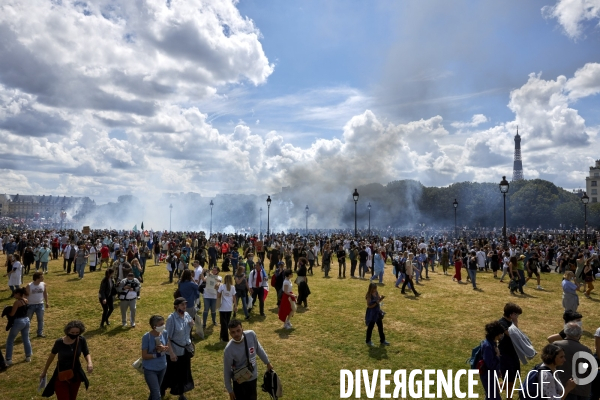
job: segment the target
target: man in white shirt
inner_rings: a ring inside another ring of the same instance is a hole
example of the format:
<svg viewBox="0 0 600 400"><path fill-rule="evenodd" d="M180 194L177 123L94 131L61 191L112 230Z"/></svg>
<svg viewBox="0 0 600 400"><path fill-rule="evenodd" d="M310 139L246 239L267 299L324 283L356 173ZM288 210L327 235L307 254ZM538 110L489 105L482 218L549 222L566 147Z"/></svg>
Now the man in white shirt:
<svg viewBox="0 0 600 400"><path fill-rule="evenodd" d="M260 308L260 315L265 317L264 310L264 292L265 288L268 288L268 279L261 262L258 259L255 265L255 269L251 271L249 277L248 282L250 294L253 300L253 308L255 305L258 297Z"/></svg>
<svg viewBox="0 0 600 400"><path fill-rule="evenodd" d="M486 262L485 264L486 259L486 255L482 248L479 248L479 249L476 253L478 268L481 271L483 271L486 266Z"/></svg>
<svg viewBox="0 0 600 400"><path fill-rule="evenodd" d="M45 337L43 331L45 307L49 307L47 289L44 280L44 274L41 272L35 272L33 275L33 281L26 286L26 290L28 297L27 315L30 321L34 313L37 319L37 337Z"/></svg>

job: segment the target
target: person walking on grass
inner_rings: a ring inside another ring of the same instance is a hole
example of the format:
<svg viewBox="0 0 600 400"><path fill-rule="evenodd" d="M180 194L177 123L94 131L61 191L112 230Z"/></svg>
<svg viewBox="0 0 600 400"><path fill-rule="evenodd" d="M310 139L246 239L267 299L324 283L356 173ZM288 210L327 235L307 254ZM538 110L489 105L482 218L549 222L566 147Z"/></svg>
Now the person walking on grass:
<svg viewBox="0 0 600 400"><path fill-rule="evenodd" d="M165 320L161 315L153 315L149 321L151 330L142 336L142 360L144 377L149 389L150 393L148 400L161 400L161 395L160 389L167 367L167 357L169 357L168 349L168 340L166 331Z"/></svg>
<svg viewBox="0 0 600 400"><path fill-rule="evenodd" d="M219 310L220 322L221 326L220 337L221 342L227 343L229 341L228 330L228 325L233 312L237 312L237 308L236 291L232 275L229 274L225 276L224 283L218 287L218 298L221 299L221 304Z"/></svg>
<svg viewBox="0 0 600 400"><path fill-rule="evenodd" d="M223 371L224 383L229 396L230 400L257 400L257 388L258 368L256 360L257 356L265 363L269 371L273 370L273 367L269 360L268 356L258 340L256 333L251 330L243 331L242 322L236 319L229 321L228 329L232 339L231 339L225 348L223 356ZM245 378L236 380L234 372L245 367L250 367L250 373Z"/></svg>
<svg viewBox="0 0 600 400"><path fill-rule="evenodd" d="M194 321L190 315L186 311L187 303L184 297L179 297L174 300L174 312L167 317L166 330L168 339L169 357L167 360L167 369L160 388L161 398L166 394L166 390L170 387L170 394L179 396L179 400L187 400L185 393L194 389L195 385L193 379L191 371L191 359L193 354L189 351L192 345L191 338L191 331Z"/></svg>
<svg viewBox="0 0 600 400"><path fill-rule="evenodd" d="M371 340L372 332L375 325L377 325L381 345L386 346L390 344L390 343L386 341L385 335L383 329L383 313L381 310L380 305L385 296L380 296L378 293L376 284L370 282L368 290L365 296L367 307L365 317L365 324L367 325L366 340L366 344L371 347L375 345Z"/></svg>
<svg viewBox="0 0 600 400"><path fill-rule="evenodd" d="M20 332L25 352L25 361L30 363L32 354L32 349L29 337L30 321L27 315L28 304L26 288L16 288L12 295L15 300L11 310L8 315L12 320L12 324L7 338L6 347L6 364L10 367L13 363L12 359L13 353L14 341Z"/></svg>
<svg viewBox="0 0 600 400"><path fill-rule="evenodd" d="M279 308L278 317L284 324L283 329L292 329L292 325L290 319L295 314L296 303L297 299L292 290L292 284L291 279L294 273L290 270L286 270L283 273L285 279L284 279L282 287L282 293L281 302Z"/></svg>
<svg viewBox="0 0 600 400"><path fill-rule="evenodd" d="M27 315L31 323L33 315L36 314L37 324L37 337L45 338L45 336L43 332L45 307L49 308L48 298L48 294L46 286L44 282L44 274L41 272L35 272L33 275L33 282L29 283L25 288L27 293L28 301Z"/></svg>
<svg viewBox="0 0 600 400"><path fill-rule="evenodd" d="M140 292L140 283L134 276L133 272L129 272L126 278L119 283L118 288L122 321L122 326L127 327L127 311L129 308L131 328L135 328L136 305Z"/></svg>
<svg viewBox="0 0 600 400"><path fill-rule="evenodd" d="M383 253L385 252L385 247L380 247L379 251L374 253L374 275L370 279L371 283L375 279L379 278L379 283L381 284L383 283L383 279L385 264Z"/></svg>
<svg viewBox="0 0 600 400"><path fill-rule="evenodd" d="M420 294L416 292L415 286L412 278L413 272L413 263L414 257L413 253L408 253L408 258L405 264L405 271L406 271L405 275L404 282L401 289L401 294L406 294L405 289L408 284L413 293L417 298Z"/></svg>
<svg viewBox="0 0 600 400"><path fill-rule="evenodd" d="M475 251L471 251L470 256L468 260L468 273L473 287L473 291L478 289L476 285L476 277L478 269L478 259Z"/></svg>
<svg viewBox="0 0 600 400"><path fill-rule="evenodd" d="M587 258L585 266L583 272L585 285L587 288L584 293L584 295L588 298L590 298L590 295L594 288L593 282L594 282L596 278L595 278L593 269L591 264L593 259L589 258Z"/></svg>
<svg viewBox="0 0 600 400"><path fill-rule="evenodd" d="M103 310L100 328L104 328L104 324L110 325L109 318L112 313L114 309L114 296L118 293L113 279L114 274L114 270L111 268L107 268L105 271L105 276L102 280L100 286L98 297Z"/></svg>
<svg viewBox="0 0 600 400"><path fill-rule="evenodd" d="M86 339L82 335L86 329L84 324L80 321L76 320L69 322L64 329L65 336L56 340L42 372L40 375L40 380L47 376L47 372L55 357L58 356L57 365L50 380L42 394L43 397L52 397L55 393L58 400L75 400L82 382L87 390L89 386L89 382L80 362L80 358L82 353L87 363L87 373L93 373L93 365ZM72 371L69 375L68 371Z"/></svg>
<svg viewBox="0 0 600 400"><path fill-rule="evenodd" d="M460 250L457 248L454 252L454 261L455 273L453 277L453 281L457 281L460 285L462 282L461 272L463 266L462 257Z"/></svg>

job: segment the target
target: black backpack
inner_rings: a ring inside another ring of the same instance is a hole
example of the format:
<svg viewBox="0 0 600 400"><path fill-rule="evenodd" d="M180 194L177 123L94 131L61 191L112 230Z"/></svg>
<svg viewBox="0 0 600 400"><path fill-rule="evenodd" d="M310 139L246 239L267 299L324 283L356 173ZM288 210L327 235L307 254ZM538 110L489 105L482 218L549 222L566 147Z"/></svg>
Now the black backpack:
<svg viewBox="0 0 600 400"><path fill-rule="evenodd" d="M8 320L7 326L6 327L6 331L8 331L12 328L15 319L14 316L10 316L10 312L12 311L13 306L11 305L6 305L3 310L1 316L2 317L6 316Z"/></svg>

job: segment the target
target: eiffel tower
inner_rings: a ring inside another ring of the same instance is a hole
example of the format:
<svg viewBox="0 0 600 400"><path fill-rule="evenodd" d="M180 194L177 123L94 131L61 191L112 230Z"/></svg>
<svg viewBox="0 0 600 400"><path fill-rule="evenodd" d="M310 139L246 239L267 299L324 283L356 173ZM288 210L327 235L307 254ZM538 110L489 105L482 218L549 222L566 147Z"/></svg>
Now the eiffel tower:
<svg viewBox="0 0 600 400"><path fill-rule="evenodd" d="M523 171L520 142L521 144L521 138L518 133L518 127L517 129L517 133L514 138L515 146L514 157L513 172L513 176L512 181L524 180Z"/></svg>

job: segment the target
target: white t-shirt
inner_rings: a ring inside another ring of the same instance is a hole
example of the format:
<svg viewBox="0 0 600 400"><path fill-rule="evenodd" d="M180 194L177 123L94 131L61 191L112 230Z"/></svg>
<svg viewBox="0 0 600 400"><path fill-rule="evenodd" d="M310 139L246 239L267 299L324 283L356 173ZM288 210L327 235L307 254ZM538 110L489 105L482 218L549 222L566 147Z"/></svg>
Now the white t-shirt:
<svg viewBox="0 0 600 400"><path fill-rule="evenodd" d="M284 280L283 287L283 291L287 294L289 294L291 291L292 293L292 285L291 281L287 278Z"/></svg>
<svg viewBox="0 0 600 400"><path fill-rule="evenodd" d="M199 267L195 268L194 276L194 280L198 283L200 279L201 275L203 271L203 268L201 266L197 266Z"/></svg>
<svg viewBox="0 0 600 400"><path fill-rule="evenodd" d="M12 266L13 269L11 273L8 281L8 285L11 286L20 286L22 283L21 276L22 278L22 265L19 261L15 261Z"/></svg>
<svg viewBox="0 0 600 400"><path fill-rule="evenodd" d="M227 285L223 284L218 288L218 293L221 293L221 305L218 311L229 312L233 311L233 298L236 294L235 285L231 285L229 292L227 289Z"/></svg>
<svg viewBox="0 0 600 400"><path fill-rule="evenodd" d="M43 294L44 292L45 287L45 283L41 282L37 285L33 282L32 282L28 285L29 287L29 295L28 299L30 305L39 304L43 304L44 300Z"/></svg>

